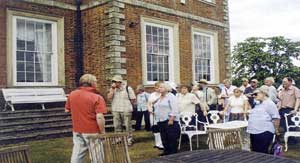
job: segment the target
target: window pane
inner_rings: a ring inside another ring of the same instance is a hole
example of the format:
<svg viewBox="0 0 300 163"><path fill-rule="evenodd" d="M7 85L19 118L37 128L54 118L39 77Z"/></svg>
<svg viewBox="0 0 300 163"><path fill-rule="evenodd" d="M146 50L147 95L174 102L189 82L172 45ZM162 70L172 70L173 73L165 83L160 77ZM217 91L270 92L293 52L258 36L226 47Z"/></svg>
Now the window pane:
<svg viewBox="0 0 300 163"><path fill-rule="evenodd" d="M32 72L26 72L26 82L34 82L34 73Z"/></svg>
<svg viewBox="0 0 300 163"><path fill-rule="evenodd" d="M25 82L25 72L17 72L17 82Z"/></svg>
<svg viewBox="0 0 300 163"><path fill-rule="evenodd" d="M52 31L51 24L45 24L46 36L45 40L44 41L47 46L46 45L47 49L47 52L52 52Z"/></svg>
<svg viewBox="0 0 300 163"><path fill-rule="evenodd" d="M45 82L43 81L43 77L42 73L36 73L36 77L35 81L38 82Z"/></svg>
<svg viewBox="0 0 300 163"><path fill-rule="evenodd" d="M32 62L26 62L26 72L34 72L34 63Z"/></svg>
<svg viewBox="0 0 300 163"><path fill-rule="evenodd" d="M20 51L17 51L17 55L16 53L17 56L16 57L17 61L24 61L25 57L24 56L24 52Z"/></svg>
<svg viewBox="0 0 300 163"><path fill-rule="evenodd" d="M148 26L147 24L146 29L146 34L151 34L151 26Z"/></svg>
<svg viewBox="0 0 300 163"><path fill-rule="evenodd" d="M153 35L157 36L158 32L157 29L158 31L157 27L152 27L152 35Z"/></svg>
<svg viewBox="0 0 300 163"><path fill-rule="evenodd" d="M17 62L17 71L25 71L25 66L24 62Z"/></svg>
<svg viewBox="0 0 300 163"><path fill-rule="evenodd" d="M26 37L27 35L26 40L26 50L31 51L35 51L35 25L33 21L26 21Z"/></svg>
<svg viewBox="0 0 300 163"><path fill-rule="evenodd" d="M16 38L17 42L17 50L25 50L25 33L26 35L25 30L25 20L19 19L17 19L17 40Z"/></svg>
<svg viewBox="0 0 300 163"><path fill-rule="evenodd" d="M31 62L34 62L34 53L32 52L29 52L25 53L25 61L29 62L27 61Z"/></svg>

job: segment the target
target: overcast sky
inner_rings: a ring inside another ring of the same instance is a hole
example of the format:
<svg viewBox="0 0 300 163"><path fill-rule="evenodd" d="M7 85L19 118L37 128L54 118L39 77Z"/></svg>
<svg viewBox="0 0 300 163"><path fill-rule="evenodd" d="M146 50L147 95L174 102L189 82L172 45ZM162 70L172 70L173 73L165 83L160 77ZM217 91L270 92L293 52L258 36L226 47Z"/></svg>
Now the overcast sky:
<svg viewBox="0 0 300 163"><path fill-rule="evenodd" d="M296 41L300 41L300 0L229 0L229 11L231 31L231 41L232 47L238 42L242 41L249 37L256 36L268 37L271 36L283 36L291 39Z"/></svg>

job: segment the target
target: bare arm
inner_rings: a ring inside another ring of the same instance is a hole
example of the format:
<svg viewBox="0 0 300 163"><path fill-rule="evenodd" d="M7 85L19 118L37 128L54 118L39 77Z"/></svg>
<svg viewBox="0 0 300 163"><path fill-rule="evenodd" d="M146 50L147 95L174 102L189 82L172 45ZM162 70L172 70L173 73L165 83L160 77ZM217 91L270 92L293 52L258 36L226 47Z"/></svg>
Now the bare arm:
<svg viewBox="0 0 300 163"><path fill-rule="evenodd" d="M98 126L100 130L100 133L105 133L105 119L103 114L101 113L97 113L96 118Z"/></svg>
<svg viewBox="0 0 300 163"><path fill-rule="evenodd" d="M112 101L110 100L112 100L114 95L115 89L112 89L112 87L109 91L108 96L107 94L108 100Z"/></svg>
<svg viewBox="0 0 300 163"><path fill-rule="evenodd" d="M272 121L274 125L275 129L275 132L278 136L279 132L279 129L280 119L273 119L273 121Z"/></svg>
<svg viewBox="0 0 300 163"><path fill-rule="evenodd" d="M297 98L294 110L295 114L297 112L300 104L300 98Z"/></svg>

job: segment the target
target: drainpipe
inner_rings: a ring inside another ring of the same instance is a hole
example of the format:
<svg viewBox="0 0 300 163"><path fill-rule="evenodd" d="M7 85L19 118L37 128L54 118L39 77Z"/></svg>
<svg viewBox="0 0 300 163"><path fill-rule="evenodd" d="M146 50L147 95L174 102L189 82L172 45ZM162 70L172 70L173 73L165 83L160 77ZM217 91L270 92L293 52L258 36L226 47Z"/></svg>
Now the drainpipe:
<svg viewBox="0 0 300 163"><path fill-rule="evenodd" d="M77 7L75 21L75 26L74 43L75 50L76 58L75 56L76 62L76 73L75 75L76 85L79 86L79 80L81 76L82 76L84 72L83 59L83 34L82 30L81 13L80 7L81 5L81 0L76 0L76 5Z"/></svg>

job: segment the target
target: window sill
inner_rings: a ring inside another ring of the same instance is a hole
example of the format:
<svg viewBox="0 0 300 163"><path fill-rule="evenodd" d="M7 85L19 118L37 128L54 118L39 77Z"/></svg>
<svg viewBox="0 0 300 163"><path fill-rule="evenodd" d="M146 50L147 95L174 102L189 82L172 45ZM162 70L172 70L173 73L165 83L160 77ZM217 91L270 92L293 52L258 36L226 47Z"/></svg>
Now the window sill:
<svg viewBox="0 0 300 163"><path fill-rule="evenodd" d="M211 6L216 7L216 3L214 2L210 2L203 0L198 0L198 1L206 4Z"/></svg>

